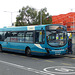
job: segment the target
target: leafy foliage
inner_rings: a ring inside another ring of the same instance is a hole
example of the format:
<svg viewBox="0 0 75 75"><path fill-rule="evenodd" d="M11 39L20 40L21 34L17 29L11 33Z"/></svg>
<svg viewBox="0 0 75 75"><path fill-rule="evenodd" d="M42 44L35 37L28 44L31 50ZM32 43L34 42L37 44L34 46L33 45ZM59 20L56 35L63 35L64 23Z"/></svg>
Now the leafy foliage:
<svg viewBox="0 0 75 75"><path fill-rule="evenodd" d="M15 26L19 26L32 25L37 25L38 24L39 26L40 22L40 16L42 16L42 24L48 24L52 23L52 19L50 15L49 14L48 12L47 14L47 8L45 8L39 11L40 12L36 11L37 10L28 6L27 7L23 7L20 11L19 9L19 14L16 18L16 21Z"/></svg>

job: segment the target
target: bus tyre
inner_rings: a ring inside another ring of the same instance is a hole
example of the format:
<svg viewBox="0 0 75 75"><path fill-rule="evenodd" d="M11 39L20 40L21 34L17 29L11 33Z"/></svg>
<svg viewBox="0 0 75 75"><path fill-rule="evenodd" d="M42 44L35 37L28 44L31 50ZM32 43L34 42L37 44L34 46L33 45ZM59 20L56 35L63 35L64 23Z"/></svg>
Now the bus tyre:
<svg viewBox="0 0 75 75"><path fill-rule="evenodd" d="M26 51L26 56L31 56L31 51L28 47Z"/></svg>
<svg viewBox="0 0 75 75"><path fill-rule="evenodd" d="M2 46L0 46L0 52L2 52Z"/></svg>

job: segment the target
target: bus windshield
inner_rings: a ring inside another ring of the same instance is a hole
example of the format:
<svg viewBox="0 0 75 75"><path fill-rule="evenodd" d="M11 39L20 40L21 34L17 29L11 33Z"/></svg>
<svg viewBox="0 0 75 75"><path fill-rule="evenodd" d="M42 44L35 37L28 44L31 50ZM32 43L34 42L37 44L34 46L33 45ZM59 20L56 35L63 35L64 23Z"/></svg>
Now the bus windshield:
<svg viewBox="0 0 75 75"><path fill-rule="evenodd" d="M65 31L61 30L48 30L46 31L47 41L50 46L56 46L57 47L65 45L67 41L67 32L64 30Z"/></svg>
<svg viewBox="0 0 75 75"><path fill-rule="evenodd" d="M49 45L54 46L62 46L66 44L66 43L67 35L66 37L67 33L64 31L57 32L55 31L46 31L47 41Z"/></svg>

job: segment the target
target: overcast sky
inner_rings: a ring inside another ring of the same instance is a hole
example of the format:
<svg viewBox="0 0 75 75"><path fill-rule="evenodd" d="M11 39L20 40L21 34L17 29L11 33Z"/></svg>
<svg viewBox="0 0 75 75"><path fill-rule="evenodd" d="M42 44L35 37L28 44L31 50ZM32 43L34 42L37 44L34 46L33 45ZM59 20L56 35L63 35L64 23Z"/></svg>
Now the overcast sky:
<svg viewBox="0 0 75 75"><path fill-rule="evenodd" d="M13 12L12 15L12 22L15 22L16 20L16 16L18 13L16 12L20 10L18 9L20 9L24 6L28 6L27 5L31 7L36 8L38 10L42 9L42 8L46 7L48 12L51 14L49 15L56 15L63 14L73 11L71 12L75 12L75 0L1 0L0 3L0 28L6 26L11 26L11 13L9 12ZM3 12L6 11L8 12Z"/></svg>

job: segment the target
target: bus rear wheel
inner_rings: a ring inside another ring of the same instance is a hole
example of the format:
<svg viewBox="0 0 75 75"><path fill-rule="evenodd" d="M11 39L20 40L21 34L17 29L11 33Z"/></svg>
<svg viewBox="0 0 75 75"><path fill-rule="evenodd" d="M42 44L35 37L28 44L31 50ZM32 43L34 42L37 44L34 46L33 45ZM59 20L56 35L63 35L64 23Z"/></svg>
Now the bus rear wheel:
<svg viewBox="0 0 75 75"><path fill-rule="evenodd" d="M27 48L26 51L26 56L31 56L31 52L30 48Z"/></svg>

